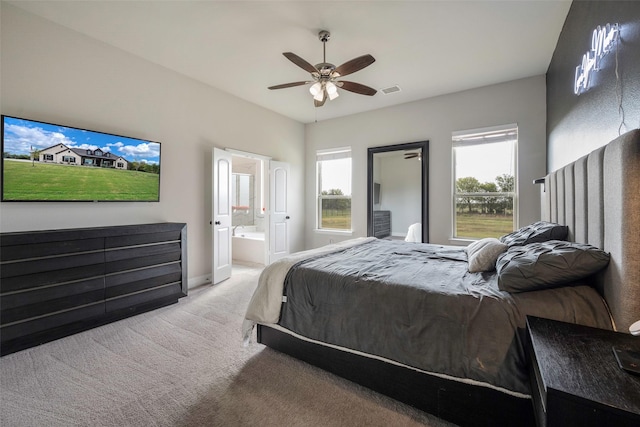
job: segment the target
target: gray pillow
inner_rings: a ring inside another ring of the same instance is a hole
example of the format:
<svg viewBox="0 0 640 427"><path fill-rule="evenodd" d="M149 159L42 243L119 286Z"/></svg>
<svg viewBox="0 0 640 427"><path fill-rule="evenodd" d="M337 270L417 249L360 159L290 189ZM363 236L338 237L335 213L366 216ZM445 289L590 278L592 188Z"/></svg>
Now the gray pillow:
<svg viewBox="0 0 640 427"><path fill-rule="evenodd" d="M495 238L486 238L471 243L467 246L466 250L468 257L468 272L482 272L495 270L495 267L497 258L507 250L508 246Z"/></svg>
<svg viewBox="0 0 640 427"><path fill-rule="evenodd" d="M565 240L568 233L568 227L554 223L543 221L539 221L521 228L513 232L500 237L500 241L508 245L509 247L526 245L531 243L542 242L550 240Z"/></svg>
<svg viewBox="0 0 640 427"><path fill-rule="evenodd" d="M507 252L498 258L496 265L499 289L510 292L521 292L559 286L585 278L606 267L609 261L609 254L590 245L563 241L553 240L545 242L534 243L523 246L510 247Z"/></svg>

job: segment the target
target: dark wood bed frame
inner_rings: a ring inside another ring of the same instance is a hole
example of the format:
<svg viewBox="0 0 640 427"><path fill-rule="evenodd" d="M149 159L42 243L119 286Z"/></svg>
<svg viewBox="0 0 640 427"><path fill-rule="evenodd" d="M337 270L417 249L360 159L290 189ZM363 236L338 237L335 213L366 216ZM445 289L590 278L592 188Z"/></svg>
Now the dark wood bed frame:
<svg viewBox="0 0 640 427"><path fill-rule="evenodd" d="M542 219L568 225L571 240L602 248L611 254L611 260L597 287L607 302L618 330L625 332L633 321L640 319L640 192L640 130L635 130L619 137L607 145L545 177L545 189ZM533 426L535 421L531 399L517 397L491 388L448 379L304 340L264 325L257 325L258 342L441 418L463 426Z"/></svg>
<svg viewBox="0 0 640 427"><path fill-rule="evenodd" d="M257 341L269 347L332 373L441 418L463 426L514 426L523 427L534 426L533 406L530 399L516 397L491 388L450 380L379 360L306 341L264 325L257 324Z"/></svg>

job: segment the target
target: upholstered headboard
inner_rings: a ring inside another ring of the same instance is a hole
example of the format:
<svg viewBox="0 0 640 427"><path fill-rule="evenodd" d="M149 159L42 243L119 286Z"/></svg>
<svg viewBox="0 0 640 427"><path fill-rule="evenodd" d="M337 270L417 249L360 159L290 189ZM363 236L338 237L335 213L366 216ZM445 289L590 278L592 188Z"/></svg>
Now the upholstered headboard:
<svg viewBox="0 0 640 427"><path fill-rule="evenodd" d="M617 138L605 146L546 176L542 219L569 226L569 240L590 244L611 253L610 265L599 278L597 286L609 306L617 331L628 332L629 325L640 319L640 130L636 129Z"/></svg>

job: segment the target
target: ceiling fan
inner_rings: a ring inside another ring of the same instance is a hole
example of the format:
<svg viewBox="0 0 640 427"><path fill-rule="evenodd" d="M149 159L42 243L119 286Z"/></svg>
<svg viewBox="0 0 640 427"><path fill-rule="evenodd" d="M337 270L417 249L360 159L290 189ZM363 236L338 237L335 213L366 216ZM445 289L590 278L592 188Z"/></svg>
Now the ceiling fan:
<svg viewBox="0 0 640 427"><path fill-rule="evenodd" d="M422 153L418 151L416 152L408 152L404 154L404 159L408 159L417 158L418 160L422 160Z"/></svg>
<svg viewBox="0 0 640 427"><path fill-rule="evenodd" d="M337 67L333 64L326 62L326 43L330 38L330 33L324 29L318 33L319 40L323 43L323 62L314 66L294 53L288 52L282 53L285 57L298 66L311 74L312 80L287 83L269 87L270 90L287 88L301 85L312 84L310 91L314 98L314 104L317 108L323 106L327 98L332 100L339 96L337 88L340 88L358 94L370 96L374 95L377 91L370 87L358 83L336 79L358 71L372 64L375 60L372 55L367 54L353 59Z"/></svg>

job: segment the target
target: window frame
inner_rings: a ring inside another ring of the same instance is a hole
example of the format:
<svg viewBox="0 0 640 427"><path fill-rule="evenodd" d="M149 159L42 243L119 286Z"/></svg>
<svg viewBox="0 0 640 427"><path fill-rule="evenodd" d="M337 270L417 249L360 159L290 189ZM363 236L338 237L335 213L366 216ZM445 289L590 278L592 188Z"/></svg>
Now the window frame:
<svg viewBox="0 0 640 427"><path fill-rule="evenodd" d="M353 184L353 153L351 146L347 147L340 147L329 149L316 150L316 166L315 170L316 184L316 219L315 232L345 233L353 233L353 213L352 194L348 195L322 195L321 169L321 162L326 161L348 158L351 164L351 173L349 176L351 189ZM349 228L332 228L322 227L322 200L347 200L351 201L349 209L351 219Z"/></svg>
<svg viewBox="0 0 640 427"><path fill-rule="evenodd" d="M482 239L478 237L457 236L457 199L462 196L457 191L457 185L456 154L455 148L459 147L480 145L501 142L507 142L513 140L513 192L484 192L462 193L464 197L512 197L512 217L513 231L518 228L519 209L518 174L518 159L519 129L517 123L501 125L452 132L452 143L451 148L452 158L451 201L452 205L451 218L451 241L472 241ZM497 135L506 132L515 132L515 139L504 137L500 142L499 137L492 140L487 140L492 135Z"/></svg>

